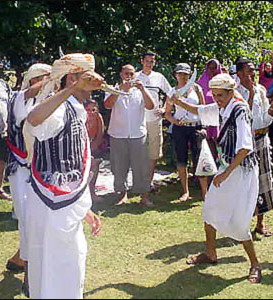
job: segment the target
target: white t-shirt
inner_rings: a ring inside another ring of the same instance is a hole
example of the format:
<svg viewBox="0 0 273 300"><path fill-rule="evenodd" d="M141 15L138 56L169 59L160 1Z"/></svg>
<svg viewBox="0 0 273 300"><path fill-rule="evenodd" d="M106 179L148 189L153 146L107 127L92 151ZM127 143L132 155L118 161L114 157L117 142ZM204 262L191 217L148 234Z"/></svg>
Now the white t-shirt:
<svg viewBox="0 0 273 300"><path fill-rule="evenodd" d="M252 110L252 114L253 120L252 129L255 130L259 129L266 128L271 124L273 119L268 113L269 106L270 106L268 98L266 96L266 90L262 85L258 84L256 84L254 88L255 94L254 94ZM249 90L246 88L241 84L239 84L237 88L237 91L243 96L244 100L248 102L249 98Z"/></svg>
<svg viewBox="0 0 273 300"><path fill-rule="evenodd" d="M145 74L141 71L140 71L136 73L136 78L140 79L143 83L144 85L149 91L154 101L155 106L153 110L149 110L145 109L145 113L146 119L147 122L152 121L154 121L160 118L162 118L155 115L155 110L159 108L159 97L158 92L159 94L159 88L165 92L166 94L170 91L171 87L164 75L158 72L153 71L148 75Z"/></svg>
<svg viewBox="0 0 273 300"><path fill-rule="evenodd" d="M200 119L199 115L193 114L182 108L182 107L175 104L174 103L175 109L175 113L173 116L173 118L179 120L183 122L196 122L200 121ZM199 99L197 94L195 90L193 89L191 89L191 90L186 98L183 98L184 101L190 103L190 104L199 105ZM181 87L180 89L176 89L174 86L168 93L167 96L170 98L175 94L181 90Z"/></svg>
<svg viewBox="0 0 273 300"><path fill-rule="evenodd" d="M145 114L145 103L141 91L133 86L130 90L129 95L120 95L117 99L112 108L111 115L108 132L109 135L115 138L139 138L145 136L147 131L146 129ZM110 94L106 93L104 102L106 101Z"/></svg>

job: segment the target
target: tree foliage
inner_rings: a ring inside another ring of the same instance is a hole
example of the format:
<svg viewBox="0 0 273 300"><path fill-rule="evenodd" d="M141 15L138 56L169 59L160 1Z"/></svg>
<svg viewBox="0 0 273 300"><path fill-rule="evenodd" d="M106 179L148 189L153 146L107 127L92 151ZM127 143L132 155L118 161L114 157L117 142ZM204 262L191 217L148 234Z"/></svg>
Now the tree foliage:
<svg viewBox="0 0 273 300"><path fill-rule="evenodd" d="M158 69L170 79L170 72L174 64L180 62L187 62L201 69L209 58L217 58L225 64L231 64L237 56L244 55L256 59L262 45L269 42L267 37L272 38L273 1L125 1L71 1L62 0L58 1L0 1L0 55L5 55L11 62L14 68L27 68L26 62L30 62L34 59L51 63L60 56L58 50L60 45L65 53L78 52L90 52L95 54L98 71L106 76L107 80L116 80L120 66L126 63L139 64L139 54L150 49L158 54Z"/></svg>

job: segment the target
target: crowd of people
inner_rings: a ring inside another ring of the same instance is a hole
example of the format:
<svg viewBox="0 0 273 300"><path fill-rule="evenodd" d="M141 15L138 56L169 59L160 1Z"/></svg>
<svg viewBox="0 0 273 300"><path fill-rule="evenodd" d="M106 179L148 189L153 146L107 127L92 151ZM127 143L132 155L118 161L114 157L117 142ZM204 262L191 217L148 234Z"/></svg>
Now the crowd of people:
<svg viewBox="0 0 273 300"><path fill-rule="evenodd" d="M179 200L182 203L190 200L189 179L189 167L195 170L200 162L203 148L206 142L218 171L214 174L198 175L203 204L203 218L206 237L206 251L187 260L188 264L217 264L216 239L216 230L242 243L250 261L248 280L252 283L259 283L262 279L262 271L253 243L250 228L252 217L257 217L255 232L267 236L273 235L264 222L264 214L273 208L273 195L271 158L273 107L273 52L271 52L272 63L262 60L257 78L254 62L245 57L238 57L234 65L227 69L216 59L210 59L198 80L196 71L186 62L180 62L173 66L172 75L177 83L172 88L164 75L153 70L156 64L156 53L146 52L141 57L141 71L130 64L122 65L120 71L120 82L113 87L108 86L103 77L96 72L94 55L77 53L64 55L51 65L36 62L25 72L20 90L13 91L6 82L0 80L0 186L0 198L12 200L18 223L20 245L13 257L9 259L6 266L9 271L24 271L23 293L32 298L70 299L83 298L83 293L87 248L82 222L85 218L90 226L93 235L100 234L101 220L92 210L92 201L101 201L94 191L99 169L106 128L110 141L110 159L117 205L127 203L127 175L131 168L133 177L132 192L141 196L140 205L147 208L155 207L150 196L152 192L159 192L153 182L156 163L163 155L163 136L162 121L164 117L168 122L181 185ZM92 98L92 92L100 89L105 91L104 107L111 110L110 124L106 127L96 102ZM11 196L2 189L4 176L9 180ZM166 101L162 104L158 94L163 91L166 95Z"/></svg>

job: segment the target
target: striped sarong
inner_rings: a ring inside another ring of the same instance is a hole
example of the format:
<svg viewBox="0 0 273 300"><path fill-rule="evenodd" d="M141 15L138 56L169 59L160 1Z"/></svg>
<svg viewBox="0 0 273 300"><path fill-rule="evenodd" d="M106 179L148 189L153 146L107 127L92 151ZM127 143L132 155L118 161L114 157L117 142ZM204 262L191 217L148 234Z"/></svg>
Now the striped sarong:
<svg viewBox="0 0 273 300"><path fill-rule="evenodd" d="M270 150L271 149L270 142L268 135L266 135L255 137L256 150L259 160L259 192L257 204L257 211L258 215L263 214L273 208L273 187L272 166L271 168L272 163L271 159Z"/></svg>

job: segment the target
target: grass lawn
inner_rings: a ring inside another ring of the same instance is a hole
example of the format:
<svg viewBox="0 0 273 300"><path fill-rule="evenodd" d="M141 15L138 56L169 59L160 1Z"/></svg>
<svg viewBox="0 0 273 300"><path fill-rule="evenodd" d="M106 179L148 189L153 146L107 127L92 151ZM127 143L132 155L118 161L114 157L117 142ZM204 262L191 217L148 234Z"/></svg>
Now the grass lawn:
<svg viewBox="0 0 273 300"><path fill-rule="evenodd" d="M273 237L264 238L255 241L255 246L263 268L263 283L254 285L245 280L249 269L249 264L242 246L233 240L219 235L217 243L218 249L219 264L215 266L200 266L196 267L188 266L185 261L188 256L204 250L204 236L201 215L202 204L199 189L191 181L192 200L182 204L176 202L180 192L179 184L174 184L163 187L161 193L151 197L157 206L153 209L144 209L138 204L139 197L130 198L129 203L121 206L115 206L113 195L108 195L103 202L94 204L94 209L101 215L103 226L102 234L95 238L90 236L88 228L85 223L86 234L88 238L89 251L87 259L87 264L85 290L85 298L90 299L200 299L273 299ZM11 220L11 203L0 199L0 299L14 298L19 299L25 298L20 293L23 274L15 274L5 271L6 260L13 255L18 246L18 234L15 220ZM273 213L269 212L265 218L266 222L273 231ZM256 223L253 219L252 229Z"/></svg>

